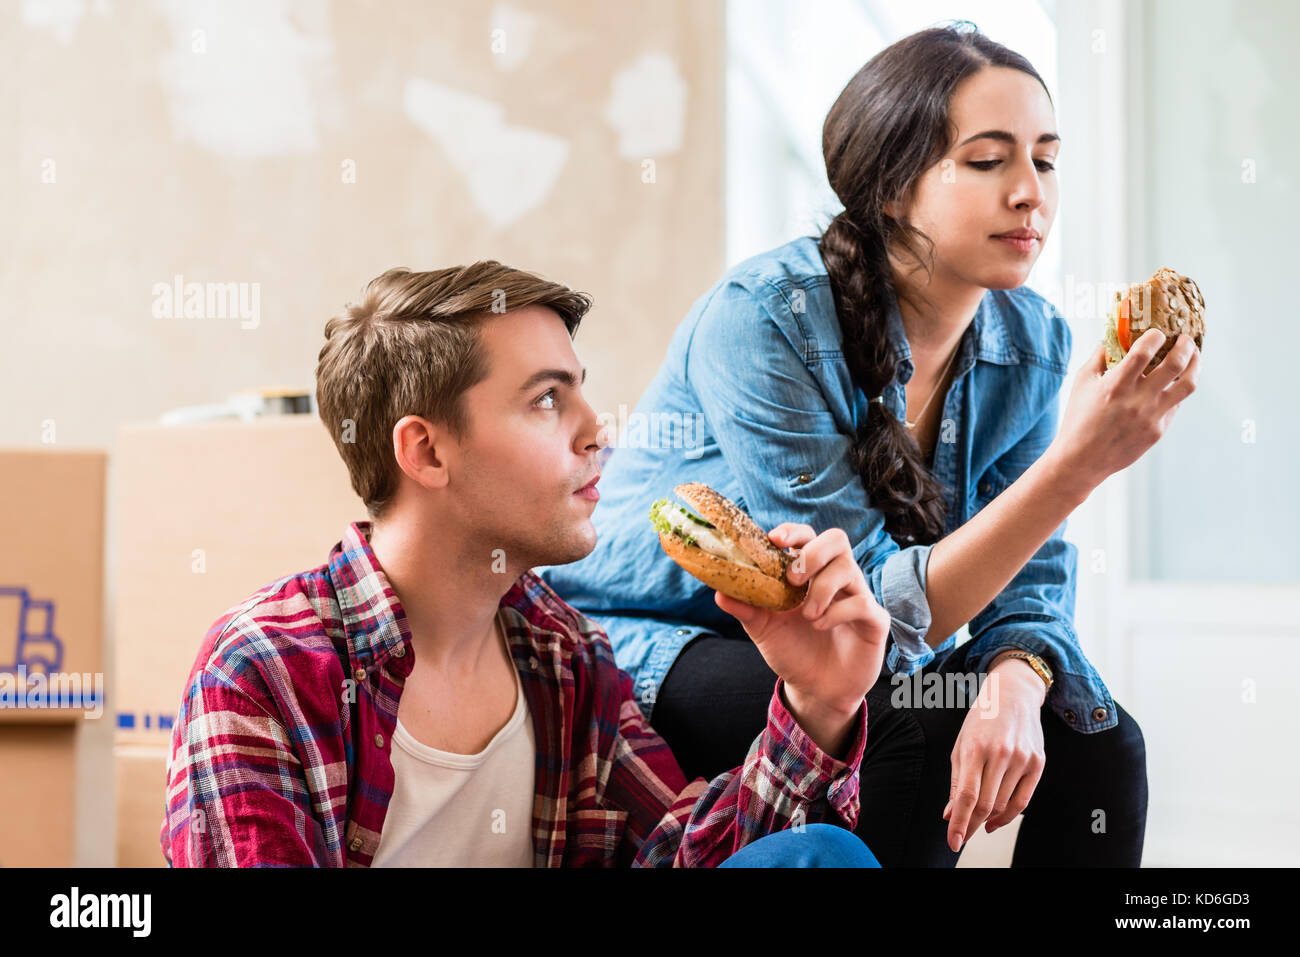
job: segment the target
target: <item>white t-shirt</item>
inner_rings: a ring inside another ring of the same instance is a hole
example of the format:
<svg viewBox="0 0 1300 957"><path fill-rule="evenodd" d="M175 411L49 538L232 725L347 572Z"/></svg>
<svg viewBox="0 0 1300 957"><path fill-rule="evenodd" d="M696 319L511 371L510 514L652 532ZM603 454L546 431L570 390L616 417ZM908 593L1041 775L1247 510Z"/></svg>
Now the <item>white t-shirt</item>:
<svg viewBox="0 0 1300 957"><path fill-rule="evenodd" d="M396 781L371 867L428 867L451 866L526 867L533 866L532 815L535 793L535 743L531 718L521 684L516 671L517 703L511 718L482 751L471 756L434 749L417 741L398 720L390 754Z"/></svg>

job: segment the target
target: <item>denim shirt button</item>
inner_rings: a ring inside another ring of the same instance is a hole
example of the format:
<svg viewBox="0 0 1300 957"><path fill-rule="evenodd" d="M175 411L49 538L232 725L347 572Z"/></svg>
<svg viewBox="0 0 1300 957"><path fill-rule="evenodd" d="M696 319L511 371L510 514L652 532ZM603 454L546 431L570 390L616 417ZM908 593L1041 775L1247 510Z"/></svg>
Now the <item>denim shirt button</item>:
<svg viewBox="0 0 1300 957"><path fill-rule="evenodd" d="M1077 714L1072 710L1066 710L1064 714L1065 719L1069 724L1073 724L1077 722Z"/></svg>
<svg viewBox="0 0 1300 957"><path fill-rule="evenodd" d="M986 482L981 482L979 486L979 492L982 494L986 494L990 491L991 487L990 483Z"/></svg>
<svg viewBox="0 0 1300 957"><path fill-rule="evenodd" d="M1107 716L1106 708L1098 707L1093 710L1092 714L1093 720L1099 722L1105 720Z"/></svg>
<svg viewBox="0 0 1300 957"><path fill-rule="evenodd" d="M811 481L812 477L811 473L807 472L801 472L797 477L800 484L807 484Z"/></svg>
<svg viewBox="0 0 1300 957"><path fill-rule="evenodd" d="M685 635L689 633L689 629L685 628L678 628L675 633L679 636Z"/></svg>

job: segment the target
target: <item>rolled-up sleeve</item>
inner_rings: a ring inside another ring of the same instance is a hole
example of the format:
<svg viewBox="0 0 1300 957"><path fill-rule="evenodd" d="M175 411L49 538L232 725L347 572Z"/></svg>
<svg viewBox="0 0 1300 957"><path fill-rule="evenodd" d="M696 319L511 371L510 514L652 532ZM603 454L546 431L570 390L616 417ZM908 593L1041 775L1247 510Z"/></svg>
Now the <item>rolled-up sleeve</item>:
<svg viewBox="0 0 1300 957"><path fill-rule="evenodd" d="M908 674L923 667L948 645L955 643L955 635L950 636L942 647L932 649L925 639L932 619L928 603L926 575L932 545L918 545L899 549L891 553L869 573L868 579L879 602L890 612L893 622L891 629L892 642L886 657L886 665L891 672Z"/></svg>
<svg viewBox="0 0 1300 957"><path fill-rule="evenodd" d="M892 641L887 660L891 668L912 671L931 660L936 652L924 642L931 620L924 582L930 545L900 547L885 529L885 516L872 506L851 459L853 437L834 414L810 366L824 359L801 333L790 303L779 288L755 279L753 287L736 280L720 286L702 310L687 350L685 377L742 492L744 508L767 531L784 522L810 525L818 533L836 526L848 533L855 557L876 598L890 615Z"/></svg>

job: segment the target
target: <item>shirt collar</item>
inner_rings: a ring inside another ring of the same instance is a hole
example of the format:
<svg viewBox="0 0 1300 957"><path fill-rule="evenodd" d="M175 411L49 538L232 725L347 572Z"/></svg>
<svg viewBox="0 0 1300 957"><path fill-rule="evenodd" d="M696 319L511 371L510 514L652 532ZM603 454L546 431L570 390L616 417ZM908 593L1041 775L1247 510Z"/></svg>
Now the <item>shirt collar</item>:
<svg viewBox="0 0 1300 957"><path fill-rule="evenodd" d="M330 554L329 574L339 606L342 623L350 652L355 660L380 664L395 654L399 660L393 662L393 669L405 677L413 664L413 656L409 654L410 634L404 610L369 544L373 524L368 521L352 522Z"/></svg>
<svg viewBox="0 0 1300 957"><path fill-rule="evenodd" d="M409 626L402 605L370 545L373 522L359 521L351 523L331 552L328 572L339 606L345 637L354 661L382 666L387 662L392 673L405 677L414 665ZM516 659L528 660L534 653L549 652L546 657L559 653L569 630L562 602L536 574L529 570L514 583L500 601L509 644Z"/></svg>
<svg viewBox="0 0 1300 957"><path fill-rule="evenodd" d="M1012 344L1000 310L994 302L995 292L987 289L959 346L958 373L973 365L972 358L1003 365L1020 364L1019 353ZM900 362L898 381L906 384L914 371L910 348L901 318L901 313L895 293L891 285L886 282L887 316L887 330L893 349Z"/></svg>

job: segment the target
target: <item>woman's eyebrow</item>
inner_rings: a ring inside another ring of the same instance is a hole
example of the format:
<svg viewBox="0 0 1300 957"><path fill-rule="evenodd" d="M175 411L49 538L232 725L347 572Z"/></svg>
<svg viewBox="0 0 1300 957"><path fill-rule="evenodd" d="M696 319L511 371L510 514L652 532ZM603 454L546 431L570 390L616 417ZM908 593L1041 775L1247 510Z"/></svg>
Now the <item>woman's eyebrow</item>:
<svg viewBox="0 0 1300 957"><path fill-rule="evenodd" d="M979 139L986 138L1004 142L1014 145L1017 141L1015 136L1010 132L1002 130L987 130L976 134L963 141L958 146L962 146ZM1039 136L1037 143L1060 142L1059 134L1049 132Z"/></svg>

